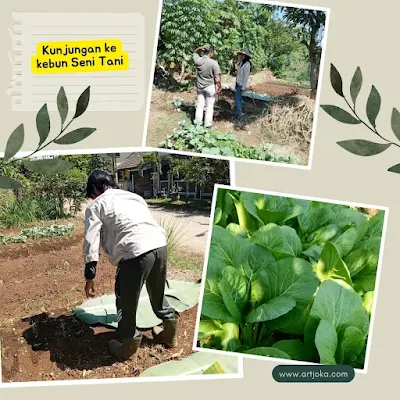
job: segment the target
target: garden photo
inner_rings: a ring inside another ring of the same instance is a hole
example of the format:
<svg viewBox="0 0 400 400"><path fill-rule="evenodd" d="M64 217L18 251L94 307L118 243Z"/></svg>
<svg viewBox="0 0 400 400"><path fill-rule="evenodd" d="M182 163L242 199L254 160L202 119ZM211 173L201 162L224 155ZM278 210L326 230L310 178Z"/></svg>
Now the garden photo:
<svg viewBox="0 0 400 400"><path fill-rule="evenodd" d="M126 153L46 156L0 160L1 173L19 184L10 190L0 189L0 338L2 379L3 383L115 378L178 377L190 374L205 378L211 374L237 377L239 370L238 359L233 356L205 355L192 349L214 184L230 184L230 170L229 161L164 153L140 152ZM59 171L54 175L46 170L56 165Z"/></svg>
<svg viewBox="0 0 400 400"><path fill-rule="evenodd" d="M150 106L149 120L144 144L149 147L209 154L230 158L255 160L305 166L310 162L315 111L325 45L328 14L326 10L301 8L232 0L163 0Z"/></svg>
<svg viewBox="0 0 400 400"><path fill-rule="evenodd" d="M377 293L387 211L380 207L348 205L334 202L251 192L217 185L215 195L215 201L205 277L194 347L210 353L224 354L235 353L250 357L275 359L325 365L348 365L357 370L366 371Z"/></svg>

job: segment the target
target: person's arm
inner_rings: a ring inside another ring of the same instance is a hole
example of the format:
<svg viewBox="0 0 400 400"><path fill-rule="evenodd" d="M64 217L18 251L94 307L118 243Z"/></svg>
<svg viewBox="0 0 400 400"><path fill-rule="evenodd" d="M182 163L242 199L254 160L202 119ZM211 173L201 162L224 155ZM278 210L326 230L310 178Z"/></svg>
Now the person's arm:
<svg viewBox="0 0 400 400"><path fill-rule="evenodd" d="M84 237L83 252L85 267L84 274L86 281L85 290L87 297L90 297L92 291L94 293L94 285L93 280L96 275L96 267L99 260L100 242L100 233L102 226L98 210L96 208L88 207L85 213L85 222Z"/></svg>
<svg viewBox="0 0 400 400"><path fill-rule="evenodd" d="M217 89L217 93L220 93L222 90L221 75L217 75L215 78L216 87Z"/></svg>
<svg viewBox="0 0 400 400"><path fill-rule="evenodd" d="M221 71L220 67L218 63L215 63L214 67L213 68L213 73L215 77L215 82L217 90L217 93L220 93L222 89L221 74L222 74Z"/></svg>
<svg viewBox="0 0 400 400"><path fill-rule="evenodd" d="M250 74L250 63L246 63L245 67L243 71L243 79L242 92L244 92L247 90L249 90L249 88L247 87Z"/></svg>
<svg viewBox="0 0 400 400"><path fill-rule="evenodd" d="M197 62L200 58L201 58L199 54L201 50L202 51L204 51L205 50L207 46L200 46L202 47L198 47L194 52L193 55L193 59L196 64Z"/></svg>

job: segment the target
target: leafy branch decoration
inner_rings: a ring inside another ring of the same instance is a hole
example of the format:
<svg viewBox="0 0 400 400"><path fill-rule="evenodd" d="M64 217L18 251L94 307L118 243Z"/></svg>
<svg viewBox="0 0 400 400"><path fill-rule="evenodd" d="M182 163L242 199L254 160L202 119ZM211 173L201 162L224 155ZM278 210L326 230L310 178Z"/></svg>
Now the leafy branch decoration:
<svg viewBox="0 0 400 400"><path fill-rule="evenodd" d="M381 109L381 97L376 87L372 85L367 101L366 108L366 114L368 121L362 119L356 109L357 99L362 87L363 81L363 77L360 67L357 67L350 84L350 101L345 95L343 89L343 81L339 72L333 64L331 64L330 75L331 86L338 95L343 98L350 111L349 112L340 107L332 105L321 105L321 108L330 116L341 123L353 125L362 124L366 127L383 142L378 142L361 139L346 140L337 142L339 146L351 153L360 156L371 156L379 154L383 152L392 146L400 147L400 143L395 142L384 137L377 129L377 118ZM396 138L400 141L400 112L393 107L391 119L391 128ZM400 163L389 168L388 172L400 173Z"/></svg>
<svg viewBox="0 0 400 400"><path fill-rule="evenodd" d="M71 120L66 124L69 108L68 100L63 86L60 89L57 96L57 106L61 122L61 126L60 131L55 138L48 140L51 128L51 123L47 104L43 105L36 115L36 126L39 139L38 146L33 152L26 156L18 159L22 161L23 166L33 172L44 174L49 176L62 173L74 167L74 164L68 161L60 159L51 159L29 160L32 156L46 148L53 143L59 145L69 145L77 143L84 140L97 130L95 128L83 127L66 132L72 123L79 117L84 114L88 107L90 99L90 85L82 92L77 101L75 113ZM18 160L14 158L21 149L23 145L25 137L25 131L24 124L20 124L11 134L7 142L4 157L1 161L3 172L0 176L0 189L17 189L22 186L21 182L15 179L10 171L9 167Z"/></svg>

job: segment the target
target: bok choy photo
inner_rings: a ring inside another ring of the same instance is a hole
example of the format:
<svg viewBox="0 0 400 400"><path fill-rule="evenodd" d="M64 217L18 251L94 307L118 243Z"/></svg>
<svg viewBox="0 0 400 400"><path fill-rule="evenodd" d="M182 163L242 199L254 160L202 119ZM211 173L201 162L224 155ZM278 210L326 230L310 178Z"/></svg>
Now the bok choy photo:
<svg viewBox="0 0 400 400"><path fill-rule="evenodd" d="M247 192L218 185L215 192L213 222L203 294L197 332L197 349L210 349L259 356L321 364L345 364L361 370L365 368L378 271L386 210L363 206L359 207L320 201Z"/></svg>

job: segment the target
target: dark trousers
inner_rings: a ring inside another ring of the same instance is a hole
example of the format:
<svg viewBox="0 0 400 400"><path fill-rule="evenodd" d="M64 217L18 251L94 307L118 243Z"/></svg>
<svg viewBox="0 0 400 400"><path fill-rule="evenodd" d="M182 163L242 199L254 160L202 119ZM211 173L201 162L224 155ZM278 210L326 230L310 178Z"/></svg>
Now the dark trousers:
<svg viewBox="0 0 400 400"><path fill-rule="evenodd" d="M136 325L136 314L140 295L142 288L145 282L152 307L154 312L158 318L164 321L175 317L175 310L168 303L164 295L166 281L167 263L167 247L163 247L151 251L133 259L121 261L118 266L115 283L116 302L118 317L118 333L121 338L131 338L139 335Z"/></svg>

